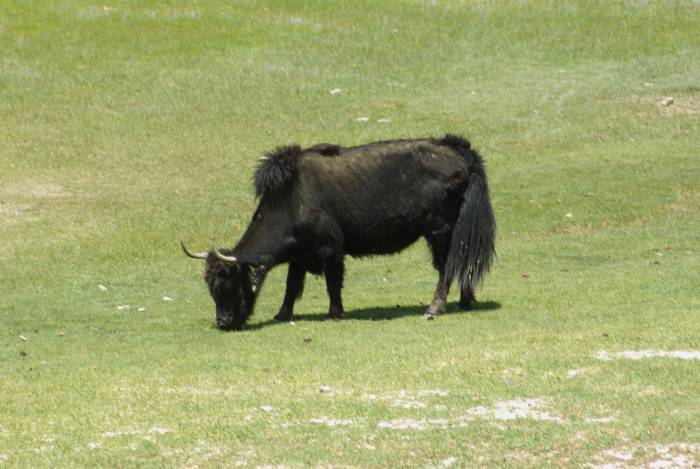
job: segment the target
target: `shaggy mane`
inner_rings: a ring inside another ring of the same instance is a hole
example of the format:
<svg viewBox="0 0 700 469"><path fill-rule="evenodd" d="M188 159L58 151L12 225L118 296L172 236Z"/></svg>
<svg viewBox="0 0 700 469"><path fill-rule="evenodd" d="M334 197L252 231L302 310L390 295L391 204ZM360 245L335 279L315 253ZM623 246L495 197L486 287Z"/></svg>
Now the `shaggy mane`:
<svg viewBox="0 0 700 469"><path fill-rule="evenodd" d="M285 188L294 178L296 174L297 164L297 160L302 151L301 147L297 145L280 146L264 155L255 173L254 181L256 196L261 197L265 194L279 191Z"/></svg>
<svg viewBox="0 0 700 469"><path fill-rule="evenodd" d="M451 134L447 134L442 138L435 142L440 145L448 146L456 150L461 154L468 153L471 149L471 145L469 141L463 137L457 135Z"/></svg>
<svg viewBox="0 0 700 469"><path fill-rule="evenodd" d="M476 150L472 149L470 142L466 138L452 134L447 134L442 138L433 141L437 144L450 147L466 159L471 165L483 165L483 159Z"/></svg>

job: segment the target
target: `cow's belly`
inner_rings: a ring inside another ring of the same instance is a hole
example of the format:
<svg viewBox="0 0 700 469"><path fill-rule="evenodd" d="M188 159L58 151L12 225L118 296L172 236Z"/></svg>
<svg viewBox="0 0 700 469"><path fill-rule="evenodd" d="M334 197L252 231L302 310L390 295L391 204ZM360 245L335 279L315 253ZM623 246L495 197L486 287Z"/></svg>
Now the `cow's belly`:
<svg viewBox="0 0 700 469"><path fill-rule="evenodd" d="M397 217L388 219L376 224L359 227L355 226L345 230L344 249L346 253L356 257L370 255L395 253L406 248L415 242L422 234L422 226L415 222L409 223L405 218Z"/></svg>

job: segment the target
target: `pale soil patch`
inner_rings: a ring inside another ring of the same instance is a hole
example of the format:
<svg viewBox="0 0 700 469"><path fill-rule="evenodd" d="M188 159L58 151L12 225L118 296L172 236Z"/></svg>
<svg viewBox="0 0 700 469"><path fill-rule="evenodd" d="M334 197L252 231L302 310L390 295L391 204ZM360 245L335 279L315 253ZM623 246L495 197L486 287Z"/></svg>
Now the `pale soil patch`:
<svg viewBox="0 0 700 469"><path fill-rule="evenodd" d="M320 425L324 425L329 427L344 426L349 426L353 424L353 421L350 419L336 419L330 418L326 416L322 416L322 417L310 419L310 423Z"/></svg>
<svg viewBox="0 0 700 469"><path fill-rule="evenodd" d="M618 448L604 451L596 455L593 462L587 466L595 469L620 469L637 468L660 469L677 469L694 468L700 466L700 443L672 443L664 444Z"/></svg>
<svg viewBox="0 0 700 469"><path fill-rule="evenodd" d="M656 358L660 357L665 358L673 358L685 360L700 360L700 351L686 351L682 350L674 351L655 350L647 349L648 350L612 352L600 351L596 353L596 359L603 361L608 361L612 359L622 359L639 360L649 358Z"/></svg>
<svg viewBox="0 0 700 469"><path fill-rule="evenodd" d="M379 428L382 428L394 430L420 430L418 431L426 430L430 428L447 428L451 422L447 419L424 419L403 418L399 419L395 419L388 421L380 421L378 424Z"/></svg>
<svg viewBox="0 0 700 469"><path fill-rule="evenodd" d="M429 404L417 398L431 398L444 397L448 395L447 391L440 389L430 389L414 391L408 391L402 390L380 394L369 393L362 396L365 400L386 402L393 407L397 407L407 409L423 409L428 407ZM445 409L445 405L437 404L436 407Z"/></svg>
<svg viewBox="0 0 700 469"><path fill-rule="evenodd" d="M570 424L570 420L552 414L546 410L547 401L542 398L532 398L528 399L517 399L505 401L497 401L491 407L479 406L466 409L466 415L453 418L402 418L379 422L377 427L395 430L424 430L432 428L464 427L478 419L495 422L512 421L522 419L549 422L560 424ZM616 420L615 415L600 417L582 417L581 422L592 424L609 423ZM506 429L502 426L498 428Z"/></svg>
<svg viewBox="0 0 700 469"><path fill-rule="evenodd" d="M534 399L510 400L511 401L496 402L493 407L488 408L481 406L468 409L468 413L475 416L487 419L503 420L528 419L565 423L563 419L557 416L554 416L543 410L545 403L544 399Z"/></svg>

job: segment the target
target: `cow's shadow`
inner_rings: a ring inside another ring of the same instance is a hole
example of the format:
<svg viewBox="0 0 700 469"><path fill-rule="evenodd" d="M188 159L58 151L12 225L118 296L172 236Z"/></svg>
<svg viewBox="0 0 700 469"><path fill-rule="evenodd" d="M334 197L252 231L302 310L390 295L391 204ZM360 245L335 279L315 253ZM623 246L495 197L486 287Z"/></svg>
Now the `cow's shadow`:
<svg viewBox="0 0 700 469"><path fill-rule="evenodd" d="M423 305L403 306L398 305L391 307L379 307L365 308L348 311L346 311L344 321L353 321L357 320L370 321L384 321L408 317L422 317L426 310L427 306ZM492 301L476 302L470 311L463 311L459 306L457 302L448 303L443 315L459 314L482 314L500 309L502 306L500 303ZM293 321L297 322L310 321L327 321L327 313L317 313L305 314L295 314ZM244 330L255 330L269 326L285 324L285 323L272 319L244 326Z"/></svg>

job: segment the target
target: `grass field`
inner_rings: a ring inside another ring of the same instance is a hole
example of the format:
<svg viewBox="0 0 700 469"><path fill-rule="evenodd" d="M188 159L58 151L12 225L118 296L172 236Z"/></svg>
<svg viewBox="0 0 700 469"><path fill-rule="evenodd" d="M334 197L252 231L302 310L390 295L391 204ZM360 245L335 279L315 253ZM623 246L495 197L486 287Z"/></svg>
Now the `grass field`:
<svg viewBox="0 0 700 469"><path fill-rule="evenodd" d="M485 467L518 466L698 467L700 460L700 6L697 1L585 0L333 2L301 1L180 2L4 0L0 6L0 466L39 467L308 467ZM272 324L282 298L286 268L271 272L246 331L225 334L214 327L214 307L201 277L203 266L181 254L179 239L195 250L235 244L256 206L250 178L260 155L279 144L331 142L347 145L400 137L439 136L447 132L465 134L486 158L498 230L498 260L480 293L477 312L458 313L454 291L449 314L428 323L421 316L437 280L424 242L396 256L348 261L344 295L347 320L326 323L327 300L323 279L309 278L293 324Z"/></svg>

